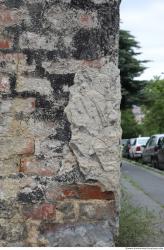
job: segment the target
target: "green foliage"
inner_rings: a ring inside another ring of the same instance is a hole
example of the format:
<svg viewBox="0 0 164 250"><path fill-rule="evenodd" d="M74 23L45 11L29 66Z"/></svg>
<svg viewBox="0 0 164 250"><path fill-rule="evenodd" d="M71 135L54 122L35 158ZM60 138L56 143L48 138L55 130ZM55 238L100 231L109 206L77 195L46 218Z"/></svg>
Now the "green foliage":
<svg viewBox="0 0 164 250"><path fill-rule="evenodd" d="M143 208L138 207L134 207L131 203L129 196L124 192L123 191L122 198L122 202L120 217L119 237L116 240L116 246L119 247L139 247L148 246L148 241L155 239L157 236L154 231L153 228L153 221L154 217L153 216L150 212Z"/></svg>
<svg viewBox="0 0 164 250"><path fill-rule="evenodd" d="M136 56L140 54L135 51L140 48L137 41L136 42L135 37L130 34L130 32L124 30L120 30L119 51L119 64L121 80L122 92L122 96L121 109L132 107L133 104L137 104L144 100L143 92L142 91L146 84L146 82L144 81L136 80L135 78L141 75L145 69L145 66L142 64L148 61L144 61L138 60Z"/></svg>
<svg viewBox="0 0 164 250"><path fill-rule="evenodd" d="M127 110L122 110L121 117L121 124L123 132L122 138L134 138L139 136L142 132L140 127L135 120L134 116L131 109L125 109Z"/></svg>
<svg viewBox="0 0 164 250"><path fill-rule="evenodd" d="M143 127L145 134L150 134L150 135L158 133L164 133L164 78L162 81L159 77L157 78L156 76L156 78L148 83L145 89L145 94L147 102L144 109L145 115L144 124L143 122Z"/></svg>

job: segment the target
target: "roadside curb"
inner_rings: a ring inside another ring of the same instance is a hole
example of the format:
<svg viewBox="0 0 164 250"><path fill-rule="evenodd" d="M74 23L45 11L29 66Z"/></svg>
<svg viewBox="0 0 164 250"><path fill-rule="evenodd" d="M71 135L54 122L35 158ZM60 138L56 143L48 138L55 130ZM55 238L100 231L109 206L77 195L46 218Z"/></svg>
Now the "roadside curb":
<svg viewBox="0 0 164 250"><path fill-rule="evenodd" d="M125 162L127 162L131 163L136 166L139 167L149 170L152 172L154 172L164 176L164 171L156 169L152 167L150 167L147 165L137 162L124 158L121 159Z"/></svg>

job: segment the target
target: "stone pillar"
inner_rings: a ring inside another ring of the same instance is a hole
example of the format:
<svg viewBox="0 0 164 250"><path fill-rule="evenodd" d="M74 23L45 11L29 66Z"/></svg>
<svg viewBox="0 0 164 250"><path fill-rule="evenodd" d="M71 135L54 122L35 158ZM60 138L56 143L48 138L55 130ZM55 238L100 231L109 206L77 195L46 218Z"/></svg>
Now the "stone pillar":
<svg viewBox="0 0 164 250"><path fill-rule="evenodd" d="M119 140L121 135L120 122L120 98L121 100L118 62L119 0L0 0L0 246L114 246L114 237L117 233L119 208L119 171L120 159Z"/></svg>

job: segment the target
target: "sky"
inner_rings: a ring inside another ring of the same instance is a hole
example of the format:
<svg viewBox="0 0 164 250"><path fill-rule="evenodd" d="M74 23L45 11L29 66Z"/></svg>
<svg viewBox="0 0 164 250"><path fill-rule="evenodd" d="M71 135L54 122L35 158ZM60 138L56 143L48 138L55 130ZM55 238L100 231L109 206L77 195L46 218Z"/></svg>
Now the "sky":
<svg viewBox="0 0 164 250"><path fill-rule="evenodd" d="M121 7L121 28L130 31L132 35L134 35L136 39L141 47L140 51L143 54L139 56L139 59L149 60L152 62L147 63L145 67L149 67L145 71L140 77L140 79L149 80L153 78L153 76L161 76L161 78L164 78L164 0L122 0Z"/></svg>

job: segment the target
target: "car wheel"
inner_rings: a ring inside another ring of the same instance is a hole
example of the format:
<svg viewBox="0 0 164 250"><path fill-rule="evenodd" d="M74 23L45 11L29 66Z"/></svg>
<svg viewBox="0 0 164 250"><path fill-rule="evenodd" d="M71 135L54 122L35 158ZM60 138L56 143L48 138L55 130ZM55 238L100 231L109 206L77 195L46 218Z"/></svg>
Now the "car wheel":
<svg viewBox="0 0 164 250"><path fill-rule="evenodd" d="M130 159L133 160L133 153L130 153Z"/></svg>
<svg viewBox="0 0 164 250"><path fill-rule="evenodd" d="M155 162L156 168L159 169L159 162L157 158L156 157Z"/></svg>
<svg viewBox="0 0 164 250"><path fill-rule="evenodd" d="M145 161L143 156L142 154L141 161L144 165L145 163Z"/></svg>
<svg viewBox="0 0 164 250"><path fill-rule="evenodd" d="M151 163L152 167L155 168L159 168L159 163L157 158L152 158Z"/></svg>

